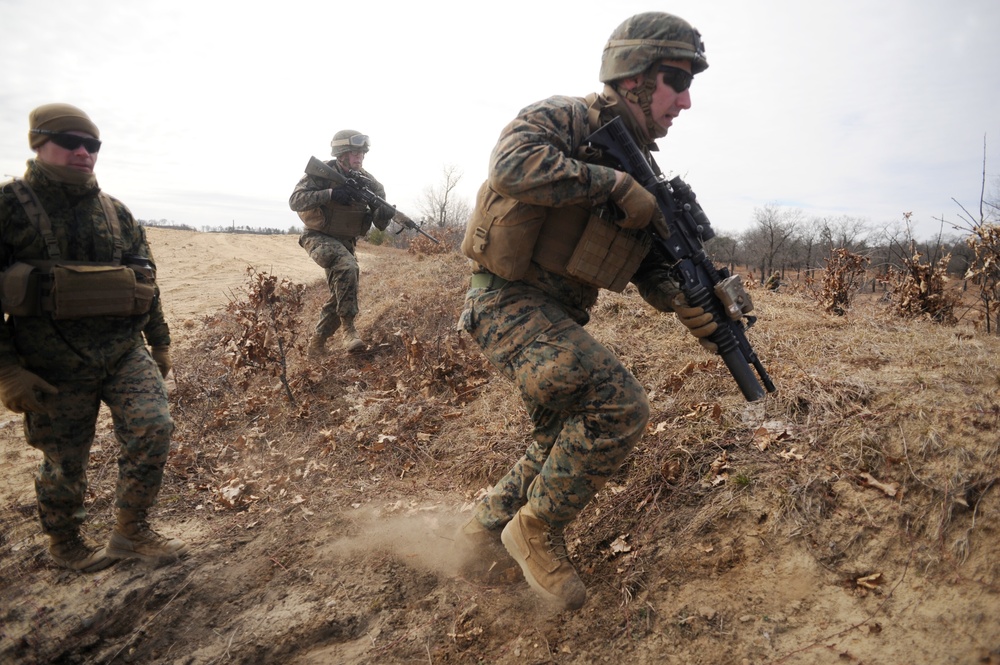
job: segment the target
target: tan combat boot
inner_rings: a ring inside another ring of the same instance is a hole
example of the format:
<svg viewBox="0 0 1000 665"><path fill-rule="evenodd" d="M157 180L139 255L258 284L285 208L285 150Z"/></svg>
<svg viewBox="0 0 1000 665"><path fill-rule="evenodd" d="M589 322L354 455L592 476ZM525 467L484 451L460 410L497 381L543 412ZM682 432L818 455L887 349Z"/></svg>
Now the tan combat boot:
<svg viewBox="0 0 1000 665"><path fill-rule="evenodd" d="M470 582L478 582L484 584L501 584L514 582L518 571L517 567L502 545L500 529L492 530L485 528L474 515L456 534L455 543L459 574Z"/></svg>
<svg viewBox="0 0 1000 665"><path fill-rule="evenodd" d="M106 548L98 548L85 540L77 530L55 533L50 535L49 552L55 562L61 567L88 573L100 571L115 563L116 559L107 555Z"/></svg>
<svg viewBox="0 0 1000 665"><path fill-rule="evenodd" d="M562 532L554 530L534 513L529 505L524 505L502 531L501 540L508 552L519 565L527 582L543 598L566 609L573 610L580 608L586 601L587 592L575 569L569 562Z"/></svg>
<svg viewBox="0 0 1000 665"><path fill-rule="evenodd" d="M310 340L307 349L308 358L315 359L321 358L327 355L327 350L325 346L326 340L328 338L314 334Z"/></svg>
<svg viewBox="0 0 1000 665"><path fill-rule="evenodd" d="M126 558L138 558L147 563L158 564L175 560L187 551L187 544L179 539L165 537L154 531L149 525L144 511L119 510L117 522L106 550L109 556L117 559Z"/></svg>
<svg viewBox="0 0 1000 665"><path fill-rule="evenodd" d="M344 337L343 346L347 351L352 352L363 350L365 346L364 342L360 339L355 328L353 317L343 317L342 320Z"/></svg>

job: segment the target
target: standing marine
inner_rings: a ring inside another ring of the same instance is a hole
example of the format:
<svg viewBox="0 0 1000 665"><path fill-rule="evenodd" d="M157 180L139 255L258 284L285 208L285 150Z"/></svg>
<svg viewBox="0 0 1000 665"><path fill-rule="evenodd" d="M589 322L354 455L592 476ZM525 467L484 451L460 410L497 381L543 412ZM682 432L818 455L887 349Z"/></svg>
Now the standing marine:
<svg viewBox="0 0 1000 665"><path fill-rule="evenodd" d="M29 145L37 156L28 162L25 176L0 185L0 300L5 317L0 329L0 400L11 412L22 413L26 443L42 452L43 460L35 481L38 512L52 558L60 566L86 572L101 570L120 558L139 558L150 563L173 559L187 551L183 540L162 536L151 528L146 517L160 491L173 428L164 378L171 369L170 336L155 280L155 263L144 233L126 206L100 189L93 171L102 144L97 126L84 111L66 103L43 104L29 113ZM101 402L109 408L119 449L116 494L116 523L106 546L96 546L80 531L86 517L87 468Z"/></svg>
<svg viewBox="0 0 1000 665"><path fill-rule="evenodd" d="M326 340L339 329L343 329L343 347L349 351L362 351L366 346L358 334L354 323L358 313L359 266L356 256L356 241L368 232L373 224L380 230L385 230L397 211L389 205L374 207L366 203L353 188L345 184L338 185L315 175L306 174L299 181L289 199L289 207L298 213L306 227L298 242L325 272L330 292L308 347L310 357L320 357L326 353ZM380 198L385 199L384 186L362 167L370 147L369 136L353 130L341 130L336 133L331 142L333 160L325 163L348 179L364 179L364 186Z"/></svg>
<svg viewBox="0 0 1000 665"><path fill-rule="evenodd" d="M601 288L620 291L631 281L644 299L659 311L674 311L697 338L716 330L711 314L687 304L644 229L659 212L655 197L586 142L586 137L614 118L620 118L657 173L652 152L690 102L693 77L708 67L700 33L684 20L668 13L650 12L631 16L613 31L604 49L600 72L604 91L583 97L554 96L527 106L503 129L491 155L488 178L480 189L461 249L473 261L473 273L460 323L499 371L516 383L533 423L533 443L485 496L460 534L460 541L482 561L505 559L501 545L519 566L527 582L543 598L567 610L582 607L588 593L566 552L563 532L621 465L646 428L650 407L642 386L615 355L584 329Z"/></svg>

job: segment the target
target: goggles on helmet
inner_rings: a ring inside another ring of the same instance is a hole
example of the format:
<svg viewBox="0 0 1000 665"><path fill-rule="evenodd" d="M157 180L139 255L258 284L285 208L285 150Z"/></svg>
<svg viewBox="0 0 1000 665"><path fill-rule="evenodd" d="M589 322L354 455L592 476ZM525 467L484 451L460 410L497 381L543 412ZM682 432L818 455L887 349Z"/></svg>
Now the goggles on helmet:
<svg viewBox="0 0 1000 665"><path fill-rule="evenodd" d="M370 144L368 136L363 134L357 134L347 138L334 140L331 145L333 147L339 147L346 146L352 148L368 148Z"/></svg>

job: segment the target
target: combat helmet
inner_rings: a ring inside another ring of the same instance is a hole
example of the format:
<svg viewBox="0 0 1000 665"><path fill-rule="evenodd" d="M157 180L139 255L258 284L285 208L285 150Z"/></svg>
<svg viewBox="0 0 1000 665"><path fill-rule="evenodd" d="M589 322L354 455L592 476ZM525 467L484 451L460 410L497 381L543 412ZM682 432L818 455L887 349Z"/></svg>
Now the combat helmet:
<svg viewBox="0 0 1000 665"><path fill-rule="evenodd" d="M369 136L354 130L346 129L337 132L331 141L332 156L337 157L344 153L356 150L363 150L366 154L370 147Z"/></svg>
<svg viewBox="0 0 1000 665"><path fill-rule="evenodd" d="M660 12L646 12L630 17L615 29L604 48L600 72L600 82L607 83L637 76L645 72L655 63L665 60L687 60L691 62L692 73L697 74L708 68L703 42L699 32L685 20L671 14Z"/></svg>
<svg viewBox="0 0 1000 665"><path fill-rule="evenodd" d="M600 74L601 82L614 86L619 94L642 109L646 130L650 138L660 138L666 134L666 129L660 127L654 122L651 111L652 96L657 86L657 69L663 60L685 60L690 62L692 74L697 74L708 68L700 33L684 20L671 14L660 12L647 12L632 16L616 28L609 38L603 53ZM642 85L629 89L617 84L623 80L645 74Z"/></svg>

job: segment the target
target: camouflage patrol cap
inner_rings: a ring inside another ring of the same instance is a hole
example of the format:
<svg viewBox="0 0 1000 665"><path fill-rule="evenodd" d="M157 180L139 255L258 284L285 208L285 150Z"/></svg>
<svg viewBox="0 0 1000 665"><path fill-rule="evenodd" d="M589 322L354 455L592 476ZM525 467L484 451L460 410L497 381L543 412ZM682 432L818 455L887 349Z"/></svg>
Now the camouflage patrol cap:
<svg viewBox="0 0 1000 665"><path fill-rule="evenodd" d="M700 33L687 22L679 17L664 12L648 12L632 16L617 27L610 37L603 52L600 74L600 82L608 83L636 76L648 70L654 62L665 60L687 60L691 62L692 74L698 74L709 67Z"/></svg>
<svg viewBox="0 0 1000 665"><path fill-rule="evenodd" d="M336 157L347 152L355 150L363 150L366 154L370 147L369 136L354 130L346 129L337 132L331 141L332 155Z"/></svg>

